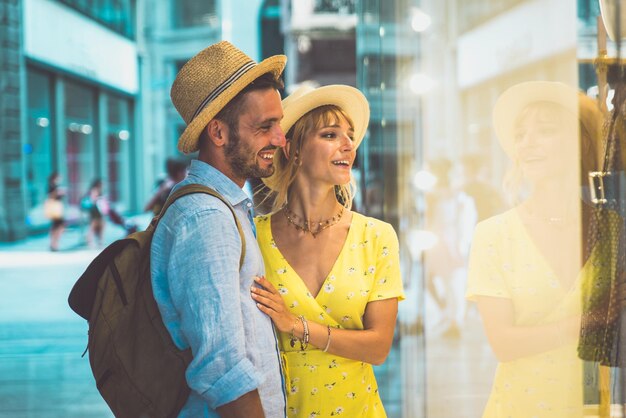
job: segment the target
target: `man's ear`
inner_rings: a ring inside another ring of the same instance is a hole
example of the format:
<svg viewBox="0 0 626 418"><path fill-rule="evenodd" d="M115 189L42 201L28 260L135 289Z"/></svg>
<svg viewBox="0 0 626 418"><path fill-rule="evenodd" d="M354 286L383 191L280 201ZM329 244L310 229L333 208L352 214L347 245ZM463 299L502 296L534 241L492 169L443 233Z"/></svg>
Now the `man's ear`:
<svg viewBox="0 0 626 418"><path fill-rule="evenodd" d="M205 129L206 129L208 138L215 146L223 146L225 143L227 135L227 129L226 125L222 122L216 119L212 119L207 125Z"/></svg>

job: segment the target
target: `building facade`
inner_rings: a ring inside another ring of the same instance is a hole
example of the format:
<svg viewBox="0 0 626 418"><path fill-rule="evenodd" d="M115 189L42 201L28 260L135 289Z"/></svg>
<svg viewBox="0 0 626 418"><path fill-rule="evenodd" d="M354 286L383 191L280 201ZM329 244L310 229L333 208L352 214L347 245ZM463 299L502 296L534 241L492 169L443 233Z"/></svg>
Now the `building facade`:
<svg viewBox="0 0 626 418"><path fill-rule="evenodd" d="M80 221L79 201L93 180L103 179L107 196L122 211L133 209L137 205L133 198L136 189L134 161L142 146L135 128L135 116L139 92L137 50L135 40L135 6L133 1L86 2L82 1L23 0L2 3L6 23L2 25L4 58L2 72L3 86L2 139L7 146L3 147L0 194L0 241L11 241L26 237L30 231L46 228L42 205L47 193L47 177L53 172L60 173L67 191L68 210L65 216L71 221Z"/></svg>

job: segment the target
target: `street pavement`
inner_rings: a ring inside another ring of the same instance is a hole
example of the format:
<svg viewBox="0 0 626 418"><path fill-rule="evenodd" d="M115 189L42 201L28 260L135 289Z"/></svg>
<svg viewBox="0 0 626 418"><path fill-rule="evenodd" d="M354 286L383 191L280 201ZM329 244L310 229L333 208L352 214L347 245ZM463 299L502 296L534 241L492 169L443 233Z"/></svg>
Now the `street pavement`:
<svg viewBox="0 0 626 418"><path fill-rule="evenodd" d="M73 285L89 263L101 251L96 248L88 248L85 244L84 230L78 228L67 230L61 240L61 252L49 252L49 241L47 235L32 237L26 240L9 244L0 244L0 418L108 418L114 417L96 389L87 356L80 358L87 344L87 323L68 307L67 298ZM108 243L124 235L124 230L114 225L106 225L104 242Z"/></svg>

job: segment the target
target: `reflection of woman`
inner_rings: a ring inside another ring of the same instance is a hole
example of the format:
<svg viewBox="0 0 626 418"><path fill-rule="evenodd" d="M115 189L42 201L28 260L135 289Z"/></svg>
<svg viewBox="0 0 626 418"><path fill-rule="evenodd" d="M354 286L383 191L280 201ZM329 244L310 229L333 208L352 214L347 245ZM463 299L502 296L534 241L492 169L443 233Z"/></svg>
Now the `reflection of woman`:
<svg viewBox="0 0 626 418"><path fill-rule="evenodd" d="M399 252L396 234L389 224L351 211L351 169L357 148L365 133L370 108L359 90L346 86L327 86L314 90L305 86L283 101L285 117L281 123L289 142L285 149L277 151L274 158L276 171L266 182L275 193L274 214L256 219L258 239L269 277L258 282L269 291L253 288L253 298L259 302L259 308L270 316L278 330L288 394L288 416L305 417L314 416L385 417L371 364L380 364L385 360L392 343L399 299L403 298L399 267Z"/></svg>
<svg viewBox="0 0 626 418"><path fill-rule="evenodd" d="M479 223L475 231L470 258L467 297L477 303L490 345L500 361L484 417L581 417L583 413L583 368L576 351L580 320L581 287L589 269L589 262L583 266L581 255L581 175L579 155L583 156L583 172L595 165L596 159L595 141L601 124L601 115L594 101L563 84L551 82L529 82L514 86L500 97L494 109L494 126L504 149L514 161L519 172L518 180L527 181L528 196L513 209ZM580 130L580 154L578 144Z"/></svg>

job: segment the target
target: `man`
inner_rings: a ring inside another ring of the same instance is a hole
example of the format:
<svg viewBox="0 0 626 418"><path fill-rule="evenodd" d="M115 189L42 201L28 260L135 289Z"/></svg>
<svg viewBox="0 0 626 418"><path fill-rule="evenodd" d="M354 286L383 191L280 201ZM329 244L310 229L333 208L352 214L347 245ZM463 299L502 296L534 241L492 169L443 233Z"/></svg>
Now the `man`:
<svg viewBox="0 0 626 418"><path fill-rule="evenodd" d="M192 347L193 358L186 372L187 381L192 391L179 417L285 417L285 397L276 338L269 318L259 312L249 293L255 276L265 275L262 258L253 233L252 203L242 189L247 177L267 177L273 173L272 157L276 148L286 144L279 122L283 115L278 89L283 87L279 79L286 61L285 56L273 56L257 64L228 42L221 42L207 48L188 61L178 74L171 89L172 101L187 125L178 142L178 149L187 154L199 150L198 159L192 161L187 178L173 189L192 183L207 185L221 194L234 208L245 235L245 257L241 271L239 267L242 244L233 216L225 204L215 197L204 194L193 194L180 198L168 210L158 225L151 247L151 269L154 294L165 324L179 348Z"/></svg>

